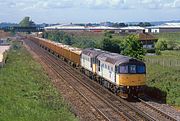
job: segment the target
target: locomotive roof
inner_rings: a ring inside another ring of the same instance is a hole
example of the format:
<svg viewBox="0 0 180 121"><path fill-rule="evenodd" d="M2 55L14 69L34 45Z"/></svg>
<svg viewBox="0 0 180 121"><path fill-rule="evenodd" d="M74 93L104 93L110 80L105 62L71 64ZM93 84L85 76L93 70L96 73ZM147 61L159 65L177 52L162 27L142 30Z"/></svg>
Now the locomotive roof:
<svg viewBox="0 0 180 121"><path fill-rule="evenodd" d="M87 49L83 49L82 52L82 54L84 54L91 57L92 58L104 52L105 51L99 50L101 49L88 48Z"/></svg>
<svg viewBox="0 0 180 121"><path fill-rule="evenodd" d="M99 57L96 57L100 60L110 63L114 65L118 65L124 63L128 63L132 62L141 63L143 64L143 62L131 57L125 56L115 53L105 52L107 53L103 53L97 56Z"/></svg>

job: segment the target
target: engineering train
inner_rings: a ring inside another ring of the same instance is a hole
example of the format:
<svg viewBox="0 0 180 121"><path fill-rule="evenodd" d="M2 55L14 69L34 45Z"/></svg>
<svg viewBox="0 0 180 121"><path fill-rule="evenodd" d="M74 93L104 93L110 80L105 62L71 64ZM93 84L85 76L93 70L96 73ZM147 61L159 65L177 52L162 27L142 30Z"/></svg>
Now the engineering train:
<svg viewBox="0 0 180 121"><path fill-rule="evenodd" d="M60 43L55 42L42 38L31 36L27 36L28 40L34 41L37 44L41 47L47 50L67 62L71 65L76 68L79 68L80 71L87 75L92 79L96 81L100 84L109 89L109 90L123 98L129 98L129 97L142 95L145 86L146 76L146 67L145 63L141 61L131 57L125 56L115 53L113 53L93 48L82 49L73 47Z"/></svg>

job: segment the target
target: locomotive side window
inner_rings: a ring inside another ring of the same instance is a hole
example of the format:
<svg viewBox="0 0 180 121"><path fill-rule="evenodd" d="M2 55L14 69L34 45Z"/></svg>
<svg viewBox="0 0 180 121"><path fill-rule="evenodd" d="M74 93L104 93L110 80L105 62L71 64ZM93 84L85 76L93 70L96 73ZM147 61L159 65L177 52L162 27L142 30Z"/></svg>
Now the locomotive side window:
<svg viewBox="0 0 180 121"><path fill-rule="evenodd" d="M113 71L113 67L111 67L111 71Z"/></svg>
<svg viewBox="0 0 180 121"><path fill-rule="evenodd" d="M103 62L101 65L102 69L104 66Z"/></svg>
<svg viewBox="0 0 180 121"><path fill-rule="evenodd" d="M98 59L98 71L100 71L100 61Z"/></svg>
<svg viewBox="0 0 180 121"><path fill-rule="evenodd" d="M91 69L93 65L93 58L90 58L90 59Z"/></svg>

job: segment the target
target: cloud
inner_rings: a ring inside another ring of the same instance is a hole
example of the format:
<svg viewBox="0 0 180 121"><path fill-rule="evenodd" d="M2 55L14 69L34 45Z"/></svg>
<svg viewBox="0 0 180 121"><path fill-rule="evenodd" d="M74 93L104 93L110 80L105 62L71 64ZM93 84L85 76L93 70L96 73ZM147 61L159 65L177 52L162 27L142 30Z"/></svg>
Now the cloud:
<svg viewBox="0 0 180 121"><path fill-rule="evenodd" d="M127 2L124 0L84 0L83 6L84 4L86 7L95 8L93 7L106 8L110 8L119 7L123 7L123 5Z"/></svg>
<svg viewBox="0 0 180 121"><path fill-rule="evenodd" d="M77 7L88 8L124 8L125 6L126 0L76 0L78 1L72 0L27 0L29 1L21 0L9 0L3 1L5 0L0 0L0 4L3 3L8 7L14 8L25 9L39 8L44 9L56 9Z"/></svg>
<svg viewBox="0 0 180 121"><path fill-rule="evenodd" d="M171 8L180 8L180 0L136 0L138 1L130 0L5 0L0 0L0 5L7 6L5 7L15 8L23 10L36 9L53 9L72 8L87 8L92 9L96 8L101 9L106 9L116 8L120 9L129 8L143 8L152 9Z"/></svg>
<svg viewBox="0 0 180 121"><path fill-rule="evenodd" d="M173 4L173 7L178 8L180 8L180 0L175 0Z"/></svg>
<svg viewBox="0 0 180 121"><path fill-rule="evenodd" d="M154 9L169 8L179 8L180 6L180 0L140 0L140 4L144 6L142 7L151 8L149 9Z"/></svg>

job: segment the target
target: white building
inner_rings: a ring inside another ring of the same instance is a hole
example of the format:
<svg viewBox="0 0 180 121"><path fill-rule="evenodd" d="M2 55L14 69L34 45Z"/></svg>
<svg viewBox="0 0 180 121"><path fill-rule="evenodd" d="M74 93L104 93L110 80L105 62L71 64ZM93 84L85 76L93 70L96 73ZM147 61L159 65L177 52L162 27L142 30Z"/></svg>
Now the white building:
<svg viewBox="0 0 180 121"><path fill-rule="evenodd" d="M171 32L180 32L180 23L167 23L157 26L147 27L145 30L145 32L152 33L156 33Z"/></svg>
<svg viewBox="0 0 180 121"><path fill-rule="evenodd" d="M88 26L81 26L70 24L68 25L58 25L46 27L44 29L47 31L57 30L61 30L68 31L66 30L71 31L93 31L100 30L98 31L109 30L118 30L119 28L112 27L102 26L92 26L94 27Z"/></svg>
<svg viewBox="0 0 180 121"><path fill-rule="evenodd" d="M138 26L129 26L128 27L124 27L120 28L121 29L115 32L117 33L144 33L142 32L146 29L145 28Z"/></svg>

